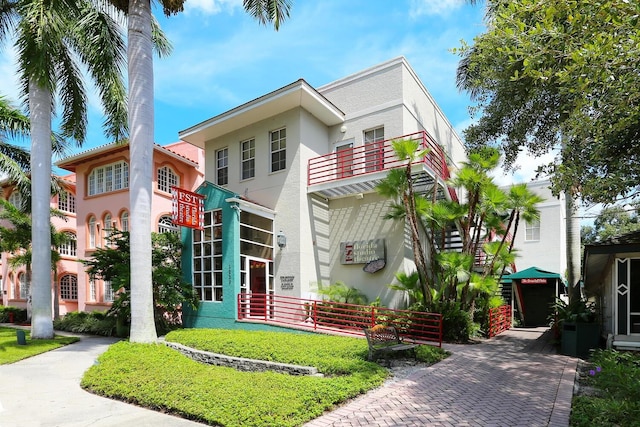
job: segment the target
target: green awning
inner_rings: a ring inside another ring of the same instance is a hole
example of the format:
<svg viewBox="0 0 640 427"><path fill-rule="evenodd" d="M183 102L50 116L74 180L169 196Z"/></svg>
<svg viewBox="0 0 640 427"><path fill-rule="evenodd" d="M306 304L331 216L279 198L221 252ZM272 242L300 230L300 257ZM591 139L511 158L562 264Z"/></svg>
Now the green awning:
<svg viewBox="0 0 640 427"><path fill-rule="evenodd" d="M503 279L515 280L516 279L536 279L540 278L549 279L562 279L562 276L560 274L547 271L541 269L537 267L530 267L530 268L514 273L507 275L503 276Z"/></svg>

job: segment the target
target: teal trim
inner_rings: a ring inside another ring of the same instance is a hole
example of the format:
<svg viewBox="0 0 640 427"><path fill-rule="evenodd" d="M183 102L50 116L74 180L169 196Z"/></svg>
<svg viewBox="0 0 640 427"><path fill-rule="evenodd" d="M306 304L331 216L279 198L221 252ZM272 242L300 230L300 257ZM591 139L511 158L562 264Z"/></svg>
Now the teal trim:
<svg viewBox="0 0 640 427"><path fill-rule="evenodd" d="M234 322L237 318L237 296L240 291L240 245L239 232L240 228L239 211L232 204L225 201L226 199L239 197L237 194L209 182L204 182L195 192L205 196L204 211L222 209L222 258L223 302L202 301L197 311L185 306L183 310L183 323L185 327L215 327L222 323ZM183 277L188 283L192 283L192 259L193 255L192 250L193 229L182 227L182 241L185 248L182 255Z"/></svg>

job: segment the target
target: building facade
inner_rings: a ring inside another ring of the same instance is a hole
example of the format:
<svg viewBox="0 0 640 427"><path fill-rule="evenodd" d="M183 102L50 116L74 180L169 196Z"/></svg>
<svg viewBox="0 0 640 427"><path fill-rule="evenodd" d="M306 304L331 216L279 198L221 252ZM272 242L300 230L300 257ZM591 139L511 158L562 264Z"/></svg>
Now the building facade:
<svg viewBox="0 0 640 427"><path fill-rule="evenodd" d="M111 306L114 294L109 284L101 280L91 280L86 273L81 260L90 258L96 249L105 245L109 234L115 229L129 231L129 146L125 143L106 145L63 159L56 163L58 167L72 173L62 177L65 184L65 195L52 197L51 206L63 212L66 218L51 218L56 231L68 233L69 243L58 249L61 259L52 275L52 290L57 284L59 312L106 310ZM193 190L204 180L203 151L183 141L171 145L154 147L154 171L152 207L152 231L178 231L172 222L172 185ZM3 253L1 268L3 291L3 304L26 308L29 291L28 275L25 266L12 267L9 261L13 254ZM8 184L4 189L4 197L15 205L19 202L12 186Z"/></svg>
<svg viewBox="0 0 640 427"><path fill-rule="evenodd" d="M371 301L378 299L385 306L402 307L404 295L388 288L398 273L414 270L411 243L403 223L384 219L390 208L390 200L378 195L374 187L392 170L407 165L395 157L390 143L397 138L417 140L421 149L429 149L429 154L411 166L412 175L423 192L435 192L440 197L457 197L444 182L466 155L460 138L405 59L397 58L318 88L299 80L180 132L179 138L205 150L205 181L197 191L205 196L204 230L183 230L185 246L183 267L186 280L192 281L202 300L199 311L185 313L186 326L232 326L239 317L252 317L252 294L268 303L261 315L277 318L279 310L267 302L273 296L309 299L317 298L317 290L339 281L357 289Z"/></svg>

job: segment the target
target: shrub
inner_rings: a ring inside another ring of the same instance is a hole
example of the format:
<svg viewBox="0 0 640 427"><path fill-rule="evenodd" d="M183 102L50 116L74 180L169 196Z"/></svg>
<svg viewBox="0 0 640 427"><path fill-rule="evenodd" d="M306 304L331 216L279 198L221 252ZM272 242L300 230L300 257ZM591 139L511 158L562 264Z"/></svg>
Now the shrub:
<svg viewBox="0 0 640 427"><path fill-rule="evenodd" d="M71 312L66 314L58 320L54 320L54 329L76 333L86 333L95 335L114 336L116 332L116 317L107 315L106 312L92 311L94 312Z"/></svg>
<svg viewBox="0 0 640 427"><path fill-rule="evenodd" d="M26 309L16 307L6 306L0 306L0 323L10 323L11 317L11 312L13 315L13 322L19 323L26 322L27 318L27 313Z"/></svg>

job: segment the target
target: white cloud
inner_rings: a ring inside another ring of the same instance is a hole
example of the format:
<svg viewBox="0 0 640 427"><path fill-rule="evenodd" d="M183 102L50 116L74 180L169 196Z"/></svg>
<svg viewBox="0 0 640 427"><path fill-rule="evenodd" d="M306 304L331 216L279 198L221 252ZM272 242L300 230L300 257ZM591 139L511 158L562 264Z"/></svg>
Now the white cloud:
<svg viewBox="0 0 640 427"><path fill-rule="evenodd" d="M185 3L185 13L188 14L191 12L200 12L207 15L212 15L217 14L223 11L232 11L236 8L242 7L242 0L190 0Z"/></svg>
<svg viewBox="0 0 640 427"><path fill-rule="evenodd" d="M553 161L556 155L555 151L538 157L534 157L528 153L521 152L515 162L514 167L509 171L504 171L501 167L494 172L494 182L500 186L503 186L520 183L526 183L536 179L536 172L539 166L545 165ZM546 179L543 175L540 179Z"/></svg>
<svg viewBox="0 0 640 427"><path fill-rule="evenodd" d="M410 9L411 16L415 18L425 15L429 16L436 15L447 15L452 12L461 8L464 4L466 0L411 0Z"/></svg>

